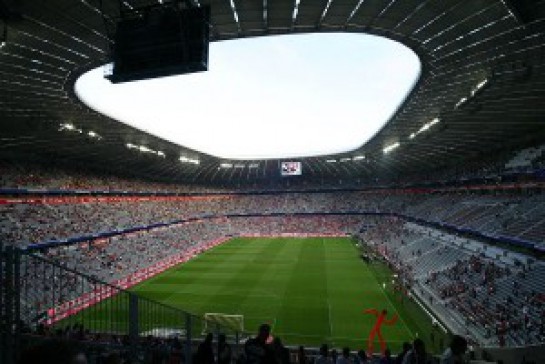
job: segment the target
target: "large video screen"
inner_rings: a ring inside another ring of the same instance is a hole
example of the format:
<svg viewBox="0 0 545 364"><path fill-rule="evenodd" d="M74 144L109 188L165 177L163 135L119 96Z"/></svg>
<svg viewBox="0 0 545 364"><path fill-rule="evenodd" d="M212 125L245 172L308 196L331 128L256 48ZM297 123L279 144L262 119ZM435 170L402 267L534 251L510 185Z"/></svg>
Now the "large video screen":
<svg viewBox="0 0 545 364"><path fill-rule="evenodd" d="M302 171L301 162L281 162L281 175L284 176L290 176L301 175Z"/></svg>

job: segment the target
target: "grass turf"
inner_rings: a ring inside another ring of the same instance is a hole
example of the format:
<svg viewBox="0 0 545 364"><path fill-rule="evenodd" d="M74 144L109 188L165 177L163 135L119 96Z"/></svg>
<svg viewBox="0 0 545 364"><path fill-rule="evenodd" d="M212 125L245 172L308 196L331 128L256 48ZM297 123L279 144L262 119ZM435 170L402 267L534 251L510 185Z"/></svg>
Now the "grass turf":
<svg viewBox="0 0 545 364"><path fill-rule="evenodd" d="M365 264L359 257L359 250L350 238L235 238L161 274L138 285L131 290L140 296L191 312L202 317L207 312L244 315L245 330L253 333L260 323L269 322L273 328L273 335L281 337L285 343L318 346L324 342L334 347L348 346L353 349L367 348L367 337L376 319L373 315L362 313L367 308L387 309L390 317L395 313L399 314L399 320L392 326L383 326L381 333L395 353L400 350L401 343L419 336L426 341L428 348L438 351L437 343L444 340L436 329L432 328L430 319L412 302L405 300L401 301L391 286L392 272L380 263ZM126 326L126 304L116 304L110 299L79 314L95 321L114 321L121 326ZM175 318L171 312L149 313L151 305L141 304L139 308L141 317L157 321L164 327ZM151 328L150 324L143 323L140 330ZM430 334L433 330L436 343L431 343ZM375 351L379 350L378 342L375 342Z"/></svg>

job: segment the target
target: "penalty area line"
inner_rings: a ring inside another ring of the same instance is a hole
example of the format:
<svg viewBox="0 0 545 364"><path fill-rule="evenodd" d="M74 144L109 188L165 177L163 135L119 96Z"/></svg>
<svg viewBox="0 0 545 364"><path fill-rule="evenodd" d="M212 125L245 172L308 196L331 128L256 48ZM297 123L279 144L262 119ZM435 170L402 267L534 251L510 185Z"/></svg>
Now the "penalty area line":
<svg viewBox="0 0 545 364"><path fill-rule="evenodd" d="M410 336L414 336L414 333L412 333L402 316L403 315L400 315L395 306L388 296L384 289L381 286L379 289L395 311L403 325L407 333L409 333Z"/></svg>
<svg viewBox="0 0 545 364"><path fill-rule="evenodd" d="M403 318L399 313L397 309L385 291L385 288L382 287L377 278L374 272L370 270L371 274L371 275L377 284L379 288L380 291L389 303L390 305L398 316L405 329L405 330L411 337L416 335L409 329L409 328L407 324L405 322Z"/></svg>

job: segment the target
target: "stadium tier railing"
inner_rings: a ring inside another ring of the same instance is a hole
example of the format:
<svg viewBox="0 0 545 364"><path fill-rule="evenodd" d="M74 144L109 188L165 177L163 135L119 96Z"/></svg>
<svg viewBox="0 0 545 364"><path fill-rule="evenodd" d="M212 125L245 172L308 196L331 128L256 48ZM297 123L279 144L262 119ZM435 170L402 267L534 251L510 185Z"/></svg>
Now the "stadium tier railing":
<svg viewBox="0 0 545 364"><path fill-rule="evenodd" d="M0 336L0 363L15 363L21 351L21 342L26 347L30 346L29 342L42 341L47 338L77 339L81 347L86 342L94 345L107 339L108 344L124 346L127 351L133 355L142 355L146 350L145 339L154 338L162 340L178 340L181 344L186 363L191 363L192 348L195 341L202 340L203 328L213 329L213 333L222 333L236 343L243 334L239 328L215 321L206 323L203 317L152 300L114 285L103 282L93 277L79 272L75 269L51 261L41 256L9 246L0 245Z"/></svg>

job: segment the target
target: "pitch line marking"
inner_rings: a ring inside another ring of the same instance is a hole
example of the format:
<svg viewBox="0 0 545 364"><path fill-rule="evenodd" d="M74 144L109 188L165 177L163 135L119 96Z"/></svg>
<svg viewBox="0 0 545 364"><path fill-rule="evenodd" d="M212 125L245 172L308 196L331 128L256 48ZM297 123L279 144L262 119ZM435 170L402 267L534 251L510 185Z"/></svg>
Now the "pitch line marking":
<svg viewBox="0 0 545 364"><path fill-rule="evenodd" d="M384 296L390 304L398 316L400 320L403 324L406 331L407 333L408 331L409 335L414 336L414 335L410 329L409 329L402 316L403 315L400 315L393 303L380 285L380 284L376 278L377 277L374 277L378 284L380 288L379 289L380 291Z"/></svg>
<svg viewBox="0 0 545 364"><path fill-rule="evenodd" d="M328 310L328 315L329 327L330 335L329 335L331 338L333 331L332 325L331 312L331 307L329 301L330 300L327 300Z"/></svg>
<svg viewBox="0 0 545 364"><path fill-rule="evenodd" d="M329 299L329 293L328 286L329 288L328 282L327 265L328 261L324 259L324 264L325 268L326 276L325 282L326 286L326 300L328 308L328 319L330 335L329 336L331 337L333 333L333 325L331 315L331 307ZM323 236L321 239L322 247L324 250L324 257L325 259L325 242Z"/></svg>
<svg viewBox="0 0 545 364"><path fill-rule="evenodd" d="M415 336L414 335L405 322L405 321L401 315L400 315L395 306L388 296L378 280L374 273L369 268L369 273L370 271L371 275L379 287L379 290L390 304L393 309L398 316L404 327L406 332L411 336Z"/></svg>

